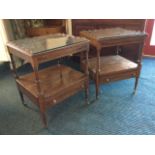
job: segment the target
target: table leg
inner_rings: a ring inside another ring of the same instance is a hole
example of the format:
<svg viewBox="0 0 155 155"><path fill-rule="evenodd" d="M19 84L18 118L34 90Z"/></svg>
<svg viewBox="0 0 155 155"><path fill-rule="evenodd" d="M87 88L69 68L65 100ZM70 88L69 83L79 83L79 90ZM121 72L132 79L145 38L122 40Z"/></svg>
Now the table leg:
<svg viewBox="0 0 155 155"><path fill-rule="evenodd" d="M39 99L39 103L40 113L44 126L44 128L47 128L47 122L46 113L46 109L45 105L44 100L41 99L41 96Z"/></svg>
<svg viewBox="0 0 155 155"><path fill-rule="evenodd" d="M44 97L44 95L41 89L39 76L38 71L38 65L34 64L32 64L32 66L34 73L37 87L38 93L38 101L41 117L45 128L47 128L47 127L46 112L45 114L46 110L46 107Z"/></svg>
<svg viewBox="0 0 155 155"><path fill-rule="evenodd" d="M27 104L25 103L24 96L17 83L16 83L20 97L21 100L23 105L26 107L27 107Z"/></svg>
<svg viewBox="0 0 155 155"><path fill-rule="evenodd" d="M19 77L17 73L15 62L13 56L13 54L9 52L10 58L11 59L12 69L13 74L15 78L16 79L20 78ZM17 82L16 83L20 97L21 100L23 105L26 106L27 106L24 102L24 98L23 94L18 85ZM8 50L9 51L9 47Z"/></svg>
<svg viewBox="0 0 155 155"><path fill-rule="evenodd" d="M86 58L85 62L86 60L85 69L85 74L87 78L85 82L85 100L86 104L89 104L88 98L89 94L89 77L88 64L88 56L89 48L86 52Z"/></svg>
<svg viewBox="0 0 155 155"><path fill-rule="evenodd" d="M135 80L134 93L135 95L136 93L136 92L138 84L139 77L136 76Z"/></svg>
<svg viewBox="0 0 155 155"><path fill-rule="evenodd" d="M100 65L100 54L101 48L97 48L97 56L96 69L96 75L95 79L96 91L96 99L98 99L99 91L99 79Z"/></svg>
<svg viewBox="0 0 155 155"><path fill-rule="evenodd" d="M11 61L12 69L13 74L16 80L17 79L19 78L17 74L16 65L14 60L13 55L12 53L9 53Z"/></svg>
<svg viewBox="0 0 155 155"><path fill-rule="evenodd" d="M61 62L62 58L61 57L58 61L58 65L60 74L60 79L62 80L63 79L62 68Z"/></svg>
<svg viewBox="0 0 155 155"><path fill-rule="evenodd" d="M83 70L83 68L82 61L85 60L84 57L84 53L82 51L80 54L80 69ZM86 57L86 59L87 59L87 58Z"/></svg>
<svg viewBox="0 0 155 155"><path fill-rule="evenodd" d="M135 94L137 89L139 78L140 73L142 65L141 64L142 56L142 52L144 44L144 42L143 42L139 44L138 57L137 64L138 62L138 73L135 78L135 83L134 90L134 94Z"/></svg>
<svg viewBox="0 0 155 155"><path fill-rule="evenodd" d="M141 64L139 64L139 65L138 69L139 67L138 73L135 78L134 93L135 95L136 93L136 92L138 84L140 73L141 68Z"/></svg>
<svg viewBox="0 0 155 155"><path fill-rule="evenodd" d="M99 91L99 78L97 74L96 75L95 83L96 91L96 99L98 99Z"/></svg>

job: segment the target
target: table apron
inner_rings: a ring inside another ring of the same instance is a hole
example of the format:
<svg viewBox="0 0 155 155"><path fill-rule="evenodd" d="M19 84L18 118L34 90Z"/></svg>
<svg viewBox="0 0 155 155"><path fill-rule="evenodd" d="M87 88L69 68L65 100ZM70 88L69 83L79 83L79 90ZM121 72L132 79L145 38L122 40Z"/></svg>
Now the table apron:
<svg viewBox="0 0 155 155"><path fill-rule="evenodd" d="M34 59L39 63L37 64L41 63L51 60L57 59L63 57L68 56L72 56L73 54L80 53L80 52L89 50L89 43L88 45L86 44L82 45L80 45L71 47L63 48L58 50L58 49L54 51L50 52L49 50L49 52L45 52L37 55L35 56L34 54L33 59Z"/></svg>
<svg viewBox="0 0 155 155"><path fill-rule="evenodd" d="M129 39L125 39L121 40L123 39L117 40L118 39L114 40L110 41L110 40L99 41L99 43L102 48L105 47L117 46L135 44L139 44L144 42L144 39L136 38L127 38Z"/></svg>

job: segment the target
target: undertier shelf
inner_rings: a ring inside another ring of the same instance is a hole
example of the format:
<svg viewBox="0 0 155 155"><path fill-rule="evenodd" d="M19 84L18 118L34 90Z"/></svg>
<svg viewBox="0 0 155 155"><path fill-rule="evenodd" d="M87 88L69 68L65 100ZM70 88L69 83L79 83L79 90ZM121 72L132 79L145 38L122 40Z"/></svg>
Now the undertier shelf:
<svg viewBox="0 0 155 155"><path fill-rule="evenodd" d="M136 69L138 65L135 63L121 56L117 55L113 55L111 56L106 56L100 57L100 70L99 74L103 75L107 75L112 74L119 73L127 71ZM89 61L88 66L90 71L94 73L96 73L96 65L97 59L96 57L94 58L90 58ZM82 61L83 65L85 64L84 60L83 62Z"/></svg>
<svg viewBox="0 0 155 155"><path fill-rule="evenodd" d="M40 81L39 81L42 94L45 99L50 102L50 100L64 100L62 99L68 97L71 95L75 93L79 90L84 88L84 83L87 78L84 74L84 73L77 71L67 66L62 65L58 65L56 66L50 67L39 71L39 77ZM18 79L17 80L18 85L28 92L30 95L31 93L33 97L38 98L39 93L37 88L37 84L35 80L34 73L32 73L22 76Z"/></svg>

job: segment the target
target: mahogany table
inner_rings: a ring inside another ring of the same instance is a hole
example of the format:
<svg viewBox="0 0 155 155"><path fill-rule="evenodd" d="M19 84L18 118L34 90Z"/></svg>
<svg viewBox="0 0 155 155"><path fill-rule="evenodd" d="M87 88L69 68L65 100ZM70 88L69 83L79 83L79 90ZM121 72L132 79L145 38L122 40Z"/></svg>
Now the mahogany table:
<svg viewBox="0 0 155 155"><path fill-rule="evenodd" d="M12 41L7 44L8 49L10 54L12 67L16 82L22 102L25 106L23 94L27 96L28 98L39 106L40 111L43 122L45 127L47 127L46 115L45 113L47 107L54 105L69 97L77 92L81 90L85 90L85 97L86 103L88 100L88 60L89 42L86 38L70 36L65 34L51 34L53 35L40 36L42 37L27 38L19 40ZM56 65L40 70L39 69L39 64L48 61L61 58L67 56L71 56L76 53L80 53L86 57L86 65L83 73L60 63ZM30 63L33 69L33 72L22 76L19 76L17 73L16 67L14 59L14 55L18 57L25 60Z"/></svg>
<svg viewBox="0 0 155 155"><path fill-rule="evenodd" d="M135 88L134 90L136 91L137 86L140 73L141 66L142 50L144 43L144 42L146 35L145 33L140 31L129 30L122 28L117 27L113 28L101 29L93 30L81 31L79 35L85 37L90 40L90 42L91 46L95 47L97 52L95 57L89 59L89 63L88 66L90 73L90 75L95 82L96 88L96 98L98 98L99 90L99 84L103 83L107 83L112 81L131 78L134 77L136 78L135 84ZM120 50L121 52L121 47L125 45L129 45L132 44L137 44L139 48L137 52L137 58L138 58L135 63L119 55ZM116 47L116 55L112 55L108 56L100 57L101 49L106 47ZM81 65L85 67L85 61L82 61Z"/></svg>

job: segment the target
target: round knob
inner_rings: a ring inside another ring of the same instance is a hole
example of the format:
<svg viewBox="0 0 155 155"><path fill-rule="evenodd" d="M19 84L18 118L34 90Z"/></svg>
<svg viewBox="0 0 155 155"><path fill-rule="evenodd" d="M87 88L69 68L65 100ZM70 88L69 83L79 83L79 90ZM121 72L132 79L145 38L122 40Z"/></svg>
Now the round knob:
<svg viewBox="0 0 155 155"><path fill-rule="evenodd" d="M111 80L108 78L105 80L108 82Z"/></svg>
<svg viewBox="0 0 155 155"><path fill-rule="evenodd" d="M57 102L54 98L53 103L55 104Z"/></svg>

